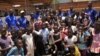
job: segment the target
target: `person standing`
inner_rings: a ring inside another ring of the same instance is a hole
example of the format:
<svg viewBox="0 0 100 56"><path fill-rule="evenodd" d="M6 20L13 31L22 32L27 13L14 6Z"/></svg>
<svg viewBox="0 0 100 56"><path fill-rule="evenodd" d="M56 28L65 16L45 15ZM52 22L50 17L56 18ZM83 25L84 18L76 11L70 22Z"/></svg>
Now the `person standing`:
<svg viewBox="0 0 100 56"><path fill-rule="evenodd" d="M28 27L29 23L29 22L25 16L25 12L23 11L19 12L21 13L21 15L19 19L17 20L18 22L17 21L19 28L24 29L26 29Z"/></svg>
<svg viewBox="0 0 100 56"><path fill-rule="evenodd" d="M90 48L91 54L92 52L91 56L100 56L100 21L99 21L95 23L94 31L95 29L94 33L96 34L93 35L93 39L92 44Z"/></svg>
<svg viewBox="0 0 100 56"><path fill-rule="evenodd" d="M87 56L87 48L88 50L87 43L87 39L89 38L90 34L88 31L84 31L84 30L83 26L79 26L79 29L77 30L79 30L77 34L78 40L78 41L77 45L81 53L81 56Z"/></svg>
<svg viewBox="0 0 100 56"><path fill-rule="evenodd" d="M8 30L12 31L10 30L14 29L12 30L18 30L16 17L14 15L12 10L10 11L8 17L7 15L5 20L8 28Z"/></svg>
<svg viewBox="0 0 100 56"><path fill-rule="evenodd" d="M95 18L97 13L96 10L95 11L92 7L92 3L89 3L88 6L88 8L85 12L85 13L89 18L92 23L90 24L94 24L96 18Z"/></svg>
<svg viewBox="0 0 100 56"><path fill-rule="evenodd" d="M69 7L71 8L67 11L67 16L69 17L73 17L75 13L75 10L74 12L73 7Z"/></svg>
<svg viewBox="0 0 100 56"><path fill-rule="evenodd" d="M6 36L7 32L4 28L1 33L0 42L0 48L1 46L0 52L1 52L3 56L6 56L7 54L7 53L13 45L12 43L12 39L8 36Z"/></svg>
<svg viewBox="0 0 100 56"><path fill-rule="evenodd" d="M29 56L34 56L34 44L32 32L31 28L28 28L26 33L22 35L23 40L24 39L27 46L26 45L27 53L26 55Z"/></svg>

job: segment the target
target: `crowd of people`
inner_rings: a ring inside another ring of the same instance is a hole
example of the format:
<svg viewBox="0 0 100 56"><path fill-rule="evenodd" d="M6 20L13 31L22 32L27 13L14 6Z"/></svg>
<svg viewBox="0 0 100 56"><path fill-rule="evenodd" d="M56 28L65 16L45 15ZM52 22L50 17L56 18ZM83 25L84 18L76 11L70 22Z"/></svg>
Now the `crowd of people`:
<svg viewBox="0 0 100 56"><path fill-rule="evenodd" d="M29 21L25 16L25 12L23 11L21 11L20 16L21 17L17 19L13 12L14 11L10 11L9 13L10 14L5 17L6 27L3 27L3 22L1 17L0 20L0 52L1 52L0 56L35 56L39 56L51 54L49 55L54 56L100 56L100 12L98 12L93 8L92 7L92 3L89 3L87 7L87 9L85 9L79 12L74 10L73 7L70 7L70 9L66 11L60 10L55 10L50 8L48 9L39 9L38 7L34 13L30 15L31 19Z"/></svg>

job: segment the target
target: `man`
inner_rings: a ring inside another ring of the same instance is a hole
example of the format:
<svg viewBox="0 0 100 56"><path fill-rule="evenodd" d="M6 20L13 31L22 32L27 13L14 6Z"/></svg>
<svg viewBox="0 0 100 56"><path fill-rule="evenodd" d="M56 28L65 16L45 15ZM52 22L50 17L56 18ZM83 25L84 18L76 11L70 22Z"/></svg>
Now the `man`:
<svg viewBox="0 0 100 56"><path fill-rule="evenodd" d="M21 14L20 18L19 18L17 23L19 27L19 28L24 29L26 29L29 24L29 22L25 16L24 17L25 13L24 11L19 12L21 13Z"/></svg>
<svg viewBox="0 0 100 56"><path fill-rule="evenodd" d="M22 46L23 46L23 44L22 39L17 39L16 41L16 45L10 49L10 50L6 56L26 56L24 54L24 50Z"/></svg>
<svg viewBox="0 0 100 56"><path fill-rule="evenodd" d="M39 8L36 8L36 12L31 16L35 19L33 20L38 20L40 16L40 12Z"/></svg>
<svg viewBox="0 0 100 56"><path fill-rule="evenodd" d="M73 7L69 7L71 8L67 11L67 16L69 17L73 17L75 13L73 9Z"/></svg>
<svg viewBox="0 0 100 56"><path fill-rule="evenodd" d="M97 13L92 7L92 3L90 3L88 4L88 8L85 13L87 16L88 14L88 16L92 23L90 24L94 24L96 15Z"/></svg>
<svg viewBox="0 0 100 56"><path fill-rule="evenodd" d="M43 38L43 43L46 44L48 43L49 31L47 27L46 28L46 23L44 23L41 30L41 34Z"/></svg>
<svg viewBox="0 0 100 56"><path fill-rule="evenodd" d="M41 30L39 26L39 23L35 23L33 30L34 43L35 43L36 48L35 52L35 56L39 56L43 54L44 54L44 45L42 39L43 41L43 37L41 35Z"/></svg>
<svg viewBox="0 0 100 56"><path fill-rule="evenodd" d="M5 20L7 24L8 30L13 30L11 29L15 30L18 30L16 17L14 15L12 9L9 13L9 14L6 18Z"/></svg>
<svg viewBox="0 0 100 56"><path fill-rule="evenodd" d="M34 38L32 34L32 29L30 28L28 28L25 34L22 35L23 40L25 40L25 44L28 46L26 46L27 50L27 55L25 56L34 56L34 46L35 48L34 43Z"/></svg>

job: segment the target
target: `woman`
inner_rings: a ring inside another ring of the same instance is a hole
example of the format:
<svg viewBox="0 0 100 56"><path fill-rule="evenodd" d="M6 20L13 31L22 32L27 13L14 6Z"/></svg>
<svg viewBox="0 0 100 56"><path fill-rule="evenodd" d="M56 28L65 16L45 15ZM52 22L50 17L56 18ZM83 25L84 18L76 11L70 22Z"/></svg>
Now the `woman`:
<svg viewBox="0 0 100 56"><path fill-rule="evenodd" d="M53 36L55 46L56 44L57 50L57 54L61 51L63 50L62 39L61 35L59 31L58 26L55 25L54 27L54 31Z"/></svg>
<svg viewBox="0 0 100 56"><path fill-rule="evenodd" d="M90 34L87 30L87 32L83 30L83 26L81 25L78 30L79 30L77 34L78 39L78 43L77 44L79 49L81 53L81 56L87 56L87 49L88 49L87 45L87 41L90 35Z"/></svg>
<svg viewBox="0 0 100 56"><path fill-rule="evenodd" d="M17 39L16 42L16 46L12 47L10 51L8 52L7 56L25 56L24 53L23 47L22 49L23 44L21 39Z"/></svg>
<svg viewBox="0 0 100 56"><path fill-rule="evenodd" d="M8 36L6 36L7 31L4 29L3 29L1 34L0 43L0 48L1 46L0 52L1 52L3 56L7 56L6 55L9 50L13 45L12 43L12 39Z"/></svg>
<svg viewBox="0 0 100 56"><path fill-rule="evenodd" d="M93 40L90 50L92 54L90 55L93 56L100 56L100 21L99 21L95 23L95 28L94 26L95 34L93 36Z"/></svg>

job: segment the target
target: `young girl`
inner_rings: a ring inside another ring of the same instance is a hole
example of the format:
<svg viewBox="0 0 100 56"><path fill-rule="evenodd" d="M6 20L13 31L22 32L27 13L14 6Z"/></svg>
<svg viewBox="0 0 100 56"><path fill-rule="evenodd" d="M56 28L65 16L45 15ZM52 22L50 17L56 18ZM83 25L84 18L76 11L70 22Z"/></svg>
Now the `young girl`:
<svg viewBox="0 0 100 56"><path fill-rule="evenodd" d="M88 50L87 41L88 37L89 39L90 33L88 31L84 31L83 26L82 24L79 28L79 30L77 34L78 39L78 43L77 44L79 49L81 53L81 56L87 56L87 48Z"/></svg>
<svg viewBox="0 0 100 56"><path fill-rule="evenodd" d="M94 26L95 30L94 34L95 33L93 36L93 40L90 50L92 54L90 55L95 56L100 56L100 21L99 21L95 23L95 28Z"/></svg>
<svg viewBox="0 0 100 56"><path fill-rule="evenodd" d="M59 52L63 50L62 39L61 35L57 26L55 24L54 29L53 37L55 46L56 44L57 50L57 54L61 53Z"/></svg>
<svg viewBox="0 0 100 56"><path fill-rule="evenodd" d="M75 51L75 47L74 49L75 44L77 41L77 37L74 35L73 34L71 29L68 29L68 35L67 33L64 39L64 42L65 52L67 52L71 54L69 55L74 55ZM68 53L66 53L66 54L67 54Z"/></svg>

